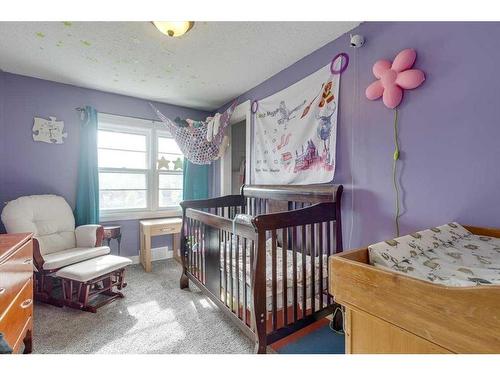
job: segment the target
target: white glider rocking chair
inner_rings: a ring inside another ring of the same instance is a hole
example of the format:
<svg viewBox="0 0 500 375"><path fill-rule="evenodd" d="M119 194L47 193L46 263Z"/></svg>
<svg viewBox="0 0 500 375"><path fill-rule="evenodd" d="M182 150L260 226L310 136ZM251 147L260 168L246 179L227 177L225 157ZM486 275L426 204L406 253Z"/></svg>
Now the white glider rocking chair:
<svg viewBox="0 0 500 375"><path fill-rule="evenodd" d="M106 246L101 246L104 234L103 227L99 225L84 225L76 227L72 210L64 198L54 195L32 195L18 198L7 203L2 212L1 218L8 233L32 232L34 236L33 245L33 257L35 269L35 280L34 293L37 300L61 307L66 306L96 313L96 309L118 298L124 297L120 290L126 286L124 279L125 268L131 263L130 259L109 254L111 249Z"/></svg>

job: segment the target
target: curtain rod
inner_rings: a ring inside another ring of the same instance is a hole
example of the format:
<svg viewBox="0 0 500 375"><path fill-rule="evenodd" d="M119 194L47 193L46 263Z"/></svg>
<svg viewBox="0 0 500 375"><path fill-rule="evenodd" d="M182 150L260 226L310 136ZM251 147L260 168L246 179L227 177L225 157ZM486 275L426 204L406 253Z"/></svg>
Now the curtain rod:
<svg viewBox="0 0 500 375"><path fill-rule="evenodd" d="M116 114L107 112L101 112L97 111L98 115L99 114L114 116L119 117L123 117L141 120L146 121L154 122L157 123L161 123L161 120L157 119L146 118L133 116L121 115ZM75 110L79 112L81 112L85 111L85 108L81 107L76 107Z"/></svg>

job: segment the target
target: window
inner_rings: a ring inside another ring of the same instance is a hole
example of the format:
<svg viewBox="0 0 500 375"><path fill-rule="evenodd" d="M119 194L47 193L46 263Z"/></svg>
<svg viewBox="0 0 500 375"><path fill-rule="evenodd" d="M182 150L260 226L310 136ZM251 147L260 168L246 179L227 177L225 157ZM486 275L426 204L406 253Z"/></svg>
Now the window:
<svg viewBox="0 0 500 375"><path fill-rule="evenodd" d="M157 141L158 187L158 206L162 208L179 204L182 199L183 183L183 156L174 139L166 136L158 136Z"/></svg>
<svg viewBox="0 0 500 375"><path fill-rule="evenodd" d="M183 156L175 141L167 130L163 130L159 122L103 114L99 114L98 145L98 154L101 216L116 218L152 217L160 215L165 215L165 211L177 210L182 199L183 177Z"/></svg>

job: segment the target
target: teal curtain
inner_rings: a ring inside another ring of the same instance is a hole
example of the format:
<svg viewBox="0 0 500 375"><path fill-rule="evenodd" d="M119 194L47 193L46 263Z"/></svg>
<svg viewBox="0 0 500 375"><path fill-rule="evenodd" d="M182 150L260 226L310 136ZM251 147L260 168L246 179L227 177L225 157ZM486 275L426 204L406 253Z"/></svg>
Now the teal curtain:
<svg viewBox="0 0 500 375"><path fill-rule="evenodd" d="M97 132L98 128L97 115L97 111L90 106L86 106L82 114L82 121L80 131L80 148L78 170L77 195L74 215L75 217L76 225L95 224L99 224L99 189L98 166L97 141Z"/></svg>
<svg viewBox="0 0 500 375"><path fill-rule="evenodd" d="M209 172L209 165L200 165L192 163L185 158L183 168L183 200L202 199L208 198Z"/></svg>

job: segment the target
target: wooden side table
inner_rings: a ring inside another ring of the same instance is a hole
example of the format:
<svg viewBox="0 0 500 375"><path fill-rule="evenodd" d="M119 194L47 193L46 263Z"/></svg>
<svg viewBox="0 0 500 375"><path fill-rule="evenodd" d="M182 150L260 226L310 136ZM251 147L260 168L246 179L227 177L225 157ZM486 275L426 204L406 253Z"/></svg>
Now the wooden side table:
<svg viewBox="0 0 500 375"><path fill-rule="evenodd" d="M140 260L146 272L151 272L151 238L155 236L165 235L169 234L172 235L172 245L174 257L176 260L180 262L180 234L182 226L182 218L166 218L162 219L140 220Z"/></svg>
<svg viewBox="0 0 500 375"><path fill-rule="evenodd" d="M119 226L104 226L104 239L107 243L107 245L109 248L111 239L116 239L118 243L118 255L120 255L121 237L121 227Z"/></svg>

